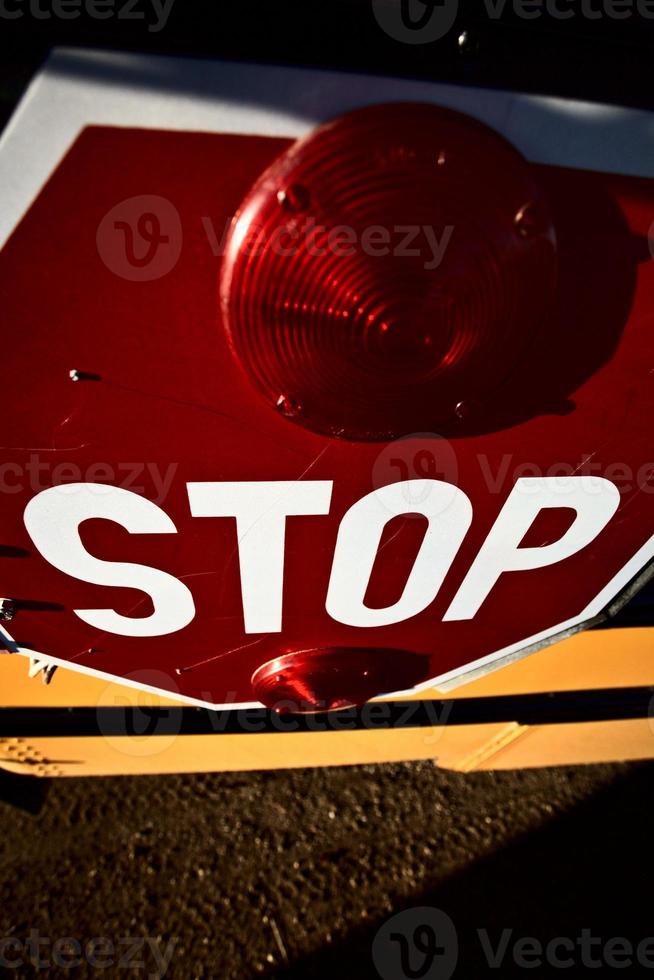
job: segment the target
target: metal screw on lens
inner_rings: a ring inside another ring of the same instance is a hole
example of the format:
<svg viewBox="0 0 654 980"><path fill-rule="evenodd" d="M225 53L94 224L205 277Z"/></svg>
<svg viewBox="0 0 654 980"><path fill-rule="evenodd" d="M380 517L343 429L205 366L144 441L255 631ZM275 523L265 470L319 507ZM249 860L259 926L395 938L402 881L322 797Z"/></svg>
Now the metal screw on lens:
<svg viewBox="0 0 654 980"><path fill-rule="evenodd" d="M467 30L463 30L457 38L457 43L458 49L461 55L471 57L478 54L480 46L479 41L475 34Z"/></svg>
<svg viewBox="0 0 654 980"><path fill-rule="evenodd" d="M308 207L310 202L310 195L308 189L303 185L295 183L278 191L277 198L279 205L288 211L295 212L305 211Z"/></svg>

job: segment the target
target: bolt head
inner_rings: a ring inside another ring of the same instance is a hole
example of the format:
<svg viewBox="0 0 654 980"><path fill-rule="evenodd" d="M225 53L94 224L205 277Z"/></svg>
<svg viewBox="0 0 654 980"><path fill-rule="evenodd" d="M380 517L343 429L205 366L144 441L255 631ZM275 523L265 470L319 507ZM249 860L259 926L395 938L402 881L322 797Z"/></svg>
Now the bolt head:
<svg viewBox="0 0 654 980"><path fill-rule="evenodd" d="M16 611L15 603L10 599L0 599L0 621L10 621L14 618Z"/></svg>

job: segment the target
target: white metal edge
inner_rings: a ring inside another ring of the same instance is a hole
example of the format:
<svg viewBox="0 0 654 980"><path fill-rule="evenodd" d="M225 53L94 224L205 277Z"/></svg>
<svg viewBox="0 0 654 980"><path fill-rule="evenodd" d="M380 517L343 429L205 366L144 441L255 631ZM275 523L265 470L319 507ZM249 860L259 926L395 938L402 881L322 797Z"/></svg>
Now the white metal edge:
<svg viewBox="0 0 654 980"><path fill-rule="evenodd" d="M32 83L0 140L0 248L85 125L101 125L299 137L323 120L358 106L387 101L423 100L463 111L495 128L534 162L641 176L654 177L654 115L648 111L518 93L350 73L72 49L56 49Z"/></svg>

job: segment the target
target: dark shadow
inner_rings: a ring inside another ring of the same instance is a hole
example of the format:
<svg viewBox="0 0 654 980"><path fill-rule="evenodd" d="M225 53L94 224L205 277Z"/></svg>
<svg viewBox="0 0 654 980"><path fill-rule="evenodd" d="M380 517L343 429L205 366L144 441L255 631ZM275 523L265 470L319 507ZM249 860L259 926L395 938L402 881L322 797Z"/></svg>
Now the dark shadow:
<svg viewBox="0 0 654 980"><path fill-rule="evenodd" d="M0 803L7 804L34 815L40 813L45 801L49 787L49 780L16 774L0 768Z"/></svg>
<svg viewBox="0 0 654 980"><path fill-rule="evenodd" d="M605 178L600 175L535 166L535 175L547 193L557 237L559 279L553 308L544 312L544 319L524 357L487 403L479 406L479 414L441 431L443 435L474 435L498 430L542 414L566 415L575 410L574 392L611 358L618 344L632 308L639 263L652 260L646 239L634 235L628 227L617 204L607 191Z"/></svg>
<svg viewBox="0 0 654 980"><path fill-rule="evenodd" d="M30 552L26 549L20 547L5 545L0 545L0 558L26 558L30 557Z"/></svg>
<svg viewBox="0 0 654 980"><path fill-rule="evenodd" d="M654 626L654 577L644 584L616 614L599 623L594 629L606 629L636 627L649 627Z"/></svg>
<svg viewBox="0 0 654 980"><path fill-rule="evenodd" d="M644 938L654 936L650 899L654 860L650 817L654 803L654 763L642 763L631 768L629 773L575 808L499 852L476 862L435 889L398 903L393 912L425 905L440 908L452 919L458 932L459 958L455 977L516 976L577 976L591 969L580 961L567 970L543 965L535 969L517 968L509 952L500 969L490 969L481 947L477 930L487 930L493 946L497 946L503 930L512 929L511 941L533 936L545 945L556 936L576 940L585 928L603 941L590 952L594 958L609 938L624 937L636 947ZM285 969L267 975L289 980L328 980L340 975L361 979L379 977L371 961L371 944L385 919L381 919Z"/></svg>
<svg viewBox="0 0 654 980"><path fill-rule="evenodd" d="M56 45L130 49L152 53L196 55L374 71L515 90L550 92L575 97L647 105L651 98L649 48L653 24L644 16L593 18L574 16L569 20L543 9L535 19L524 19L518 4L495 5L491 8L474 0L459 0L455 26L431 43L403 44L378 24L370 0L333 0L326 4L311 4L297 0L282 0L281 4L255 0L246 6L205 0L174 3L164 27L157 31L153 7L115 6L99 15L90 4L77 7L77 17L47 16L48 6L37 17L24 8L24 15L3 22L4 61L15 61L22 52L32 57ZM469 38L464 47L457 40L464 27ZM7 4L7 9L19 13L21 5ZM270 91L267 98L275 100L275 91Z"/></svg>
<svg viewBox="0 0 654 980"><path fill-rule="evenodd" d="M47 601L34 600L15 598L14 601L17 611L21 610L39 612L61 612L65 611L66 607L59 603Z"/></svg>

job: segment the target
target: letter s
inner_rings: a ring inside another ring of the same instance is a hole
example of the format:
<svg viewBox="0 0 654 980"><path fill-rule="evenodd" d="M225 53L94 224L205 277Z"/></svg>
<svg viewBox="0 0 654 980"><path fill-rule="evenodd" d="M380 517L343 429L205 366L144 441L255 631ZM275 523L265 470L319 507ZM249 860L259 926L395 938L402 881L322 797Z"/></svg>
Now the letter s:
<svg viewBox="0 0 654 980"><path fill-rule="evenodd" d="M42 491L29 502L24 513L25 526L36 548L49 563L62 572L86 582L101 585L137 589L150 595L154 608L150 616L137 618L122 615L110 609L73 610L79 618L93 627L108 632L130 637L161 636L181 630L191 622L195 614L193 597L185 585L169 573L143 565L97 559L86 551L79 535L79 524L88 519L102 519L114 521L131 533L142 534L176 533L176 527L168 515L155 504L143 497L121 488L91 483L76 483L57 486Z"/></svg>

